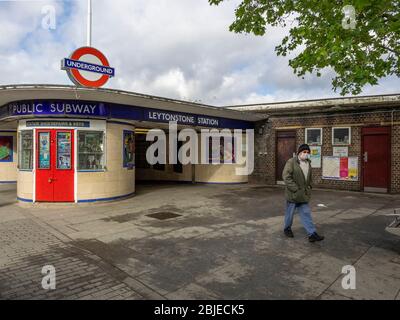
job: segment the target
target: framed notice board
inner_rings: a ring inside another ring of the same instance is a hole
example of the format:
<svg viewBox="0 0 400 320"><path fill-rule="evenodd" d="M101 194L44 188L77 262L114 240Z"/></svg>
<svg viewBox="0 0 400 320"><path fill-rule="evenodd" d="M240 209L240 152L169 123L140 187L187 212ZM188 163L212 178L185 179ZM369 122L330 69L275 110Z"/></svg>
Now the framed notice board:
<svg viewBox="0 0 400 320"><path fill-rule="evenodd" d="M338 180L351 181L358 181L359 177L358 168L358 157L344 157L327 156L323 157L322 172L322 179Z"/></svg>

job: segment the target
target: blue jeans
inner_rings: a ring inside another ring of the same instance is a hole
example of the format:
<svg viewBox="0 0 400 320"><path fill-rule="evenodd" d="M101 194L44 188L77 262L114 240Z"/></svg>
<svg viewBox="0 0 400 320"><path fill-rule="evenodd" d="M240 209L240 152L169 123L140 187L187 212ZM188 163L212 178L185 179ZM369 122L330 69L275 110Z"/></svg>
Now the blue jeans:
<svg viewBox="0 0 400 320"><path fill-rule="evenodd" d="M287 201L286 203L285 220L285 229L291 227L293 223L293 219L296 207L300 215L301 221L309 236L313 233L317 231L311 217L311 211L310 207L308 203L295 203Z"/></svg>

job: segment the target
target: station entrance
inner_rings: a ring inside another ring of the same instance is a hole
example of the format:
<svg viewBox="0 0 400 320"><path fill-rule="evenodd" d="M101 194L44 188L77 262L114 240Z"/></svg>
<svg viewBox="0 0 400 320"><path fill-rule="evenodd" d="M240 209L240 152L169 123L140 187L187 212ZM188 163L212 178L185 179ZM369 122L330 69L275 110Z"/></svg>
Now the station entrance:
<svg viewBox="0 0 400 320"><path fill-rule="evenodd" d="M36 130L36 201L41 202L74 202L74 130L66 130L46 129L46 130Z"/></svg>

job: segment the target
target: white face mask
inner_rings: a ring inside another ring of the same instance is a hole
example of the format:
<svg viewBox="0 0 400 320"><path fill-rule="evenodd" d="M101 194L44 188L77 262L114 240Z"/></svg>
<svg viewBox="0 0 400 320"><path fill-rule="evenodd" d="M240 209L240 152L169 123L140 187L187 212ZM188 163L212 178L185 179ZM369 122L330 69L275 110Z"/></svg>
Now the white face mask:
<svg viewBox="0 0 400 320"><path fill-rule="evenodd" d="M311 154L302 152L299 154L299 158L304 161L310 159L310 155Z"/></svg>

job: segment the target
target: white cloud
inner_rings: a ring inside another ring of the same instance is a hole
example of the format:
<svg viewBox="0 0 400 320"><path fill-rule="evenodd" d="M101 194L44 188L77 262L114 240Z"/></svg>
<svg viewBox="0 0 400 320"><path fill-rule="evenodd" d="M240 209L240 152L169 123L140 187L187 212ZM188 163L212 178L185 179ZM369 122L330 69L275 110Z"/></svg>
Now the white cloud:
<svg viewBox="0 0 400 320"><path fill-rule="evenodd" d="M228 28L234 17L234 10L239 0L228 1L217 7L208 5L208 0L93 0L93 45L106 54L112 66L116 68L116 77L107 82L107 87L218 105L227 105L239 103L254 103L338 96L331 89L332 74L328 71L320 78L308 76L303 79L296 77L288 66L288 57L276 57L274 49L286 31L276 28L263 38L250 35L240 35L229 32ZM60 68L60 60L77 47L86 45L86 1L36 1L31 4L0 2L0 71L0 84L21 83L49 83L70 84L69 79ZM40 29L41 15L41 6L49 3L57 6L57 30ZM392 77L383 80L381 85L366 89L364 94L396 92L400 82L398 78Z"/></svg>

